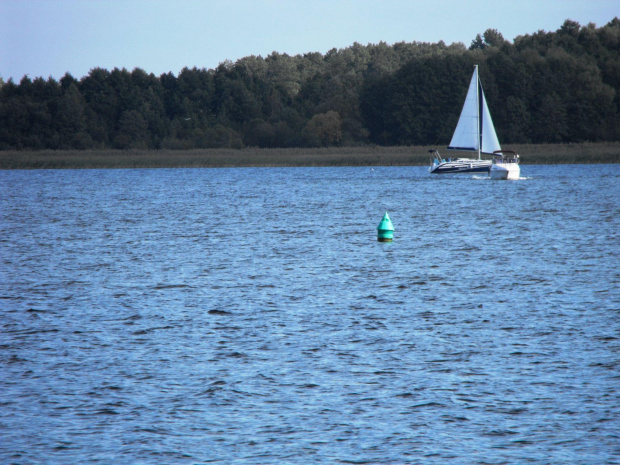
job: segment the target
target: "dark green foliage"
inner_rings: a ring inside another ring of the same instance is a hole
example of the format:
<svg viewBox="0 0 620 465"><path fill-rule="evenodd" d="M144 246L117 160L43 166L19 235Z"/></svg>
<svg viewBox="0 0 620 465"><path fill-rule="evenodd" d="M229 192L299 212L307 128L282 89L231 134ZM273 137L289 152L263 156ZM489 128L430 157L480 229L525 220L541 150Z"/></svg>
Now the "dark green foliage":
<svg viewBox="0 0 620 465"><path fill-rule="evenodd" d="M454 54L443 57L439 60L433 57L414 59L393 74L389 75L366 88L362 104L363 115L370 133L371 142L383 145L418 145L440 143L447 143L456 124L467 91L473 64L468 54Z"/></svg>
<svg viewBox="0 0 620 465"><path fill-rule="evenodd" d="M79 81L68 73L59 81L25 77L17 84L0 80L0 150L51 149L188 149L260 147L279 148L367 145L447 145L460 112L474 64L478 64L485 93L502 144L620 141L620 21L617 17L603 27L583 26L569 19L555 32L539 31L508 42L498 30L490 29L476 36L468 50L463 44L425 43L370 44L365 46L356 43L347 48L294 56L274 52L265 58L253 56L223 63L215 69L185 68L176 76L169 72L158 77L137 68L133 70L95 68Z"/></svg>

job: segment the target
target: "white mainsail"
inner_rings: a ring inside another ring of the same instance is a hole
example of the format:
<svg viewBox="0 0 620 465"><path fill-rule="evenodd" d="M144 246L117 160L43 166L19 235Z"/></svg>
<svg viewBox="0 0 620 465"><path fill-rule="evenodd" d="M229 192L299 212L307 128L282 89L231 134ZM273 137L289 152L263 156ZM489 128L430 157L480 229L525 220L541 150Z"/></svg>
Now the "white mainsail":
<svg viewBox="0 0 620 465"><path fill-rule="evenodd" d="M472 151L478 152L478 157L480 160L480 153L486 153L491 154L495 151L501 149L494 127L484 94L478 76L478 67L476 64L462 111L456 128L449 146L447 147L449 150Z"/></svg>

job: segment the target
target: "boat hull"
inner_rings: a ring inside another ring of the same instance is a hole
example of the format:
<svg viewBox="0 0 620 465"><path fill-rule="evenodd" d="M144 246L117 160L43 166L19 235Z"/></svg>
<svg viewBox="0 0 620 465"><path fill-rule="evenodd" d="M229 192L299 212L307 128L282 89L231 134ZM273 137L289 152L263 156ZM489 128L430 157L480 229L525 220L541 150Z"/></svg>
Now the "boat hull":
<svg viewBox="0 0 620 465"><path fill-rule="evenodd" d="M433 174L476 173L488 173L491 168L491 161L483 160L458 160L456 161L452 161L444 162L432 165L429 171Z"/></svg>
<svg viewBox="0 0 620 465"><path fill-rule="evenodd" d="M497 163L493 164L490 170L490 178L494 180L518 180L520 176L520 166L516 163Z"/></svg>

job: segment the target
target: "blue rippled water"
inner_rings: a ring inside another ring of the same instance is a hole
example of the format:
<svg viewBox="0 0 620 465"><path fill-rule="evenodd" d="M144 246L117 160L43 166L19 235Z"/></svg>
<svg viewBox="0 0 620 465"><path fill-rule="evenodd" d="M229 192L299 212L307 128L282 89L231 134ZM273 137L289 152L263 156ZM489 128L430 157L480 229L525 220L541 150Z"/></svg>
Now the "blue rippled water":
<svg viewBox="0 0 620 465"><path fill-rule="evenodd" d="M620 296L619 287L620 165L523 166L520 181L496 182L480 177L434 177L423 168L298 168L0 171L0 462L4 464L261 464L265 463L500 464L620 464ZM396 228L394 243L377 243L375 228L387 210Z"/></svg>

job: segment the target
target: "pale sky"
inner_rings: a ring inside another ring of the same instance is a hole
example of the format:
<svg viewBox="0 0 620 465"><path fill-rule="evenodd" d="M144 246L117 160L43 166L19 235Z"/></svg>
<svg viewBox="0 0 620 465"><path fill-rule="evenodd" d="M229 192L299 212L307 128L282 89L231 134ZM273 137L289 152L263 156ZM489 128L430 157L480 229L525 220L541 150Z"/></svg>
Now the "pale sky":
<svg viewBox="0 0 620 465"><path fill-rule="evenodd" d="M569 18L585 26L591 22L601 27L620 14L620 0L0 0L0 77L18 82L24 76L60 79L67 72L80 79L96 66L110 70L116 67L131 70L137 67L156 75L171 72L177 75L184 67L215 68L225 60L235 61L249 55L267 56L274 51L291 55L313 52L325 53L333 48L345 48L356 42L365 45L383 41L391 45L397 42L462 42L468 47L476 35L490 28L499 30L507 41L540 30L555 31Z"/></svg>

